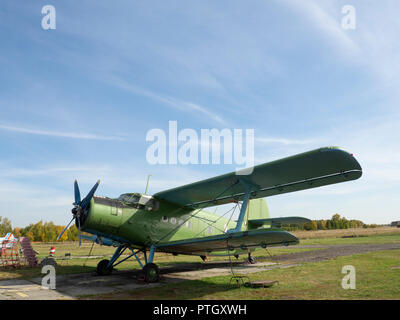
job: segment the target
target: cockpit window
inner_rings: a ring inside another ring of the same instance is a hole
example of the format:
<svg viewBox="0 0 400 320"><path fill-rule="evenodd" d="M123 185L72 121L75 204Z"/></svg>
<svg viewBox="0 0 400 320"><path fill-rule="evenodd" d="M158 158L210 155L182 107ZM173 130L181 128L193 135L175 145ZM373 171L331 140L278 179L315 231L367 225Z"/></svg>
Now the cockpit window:
<svg viewBox="0 0 400 320"><path fill-rule="evenodd" d="M129 193L127 194L123 194L117 199L120 201L129 206L139 209L149 211L154 211L158 210L159 206L159 202L150 196L146 195L143 195L139 193Z"/></svg>
<svg viewBox="0 0 400 320"><path fill-rule="evenodd" d="M137 204L139 202L140 198L141 195L139 194L134 193L132 194L123 194L117 199L129 205Z"/></svg>

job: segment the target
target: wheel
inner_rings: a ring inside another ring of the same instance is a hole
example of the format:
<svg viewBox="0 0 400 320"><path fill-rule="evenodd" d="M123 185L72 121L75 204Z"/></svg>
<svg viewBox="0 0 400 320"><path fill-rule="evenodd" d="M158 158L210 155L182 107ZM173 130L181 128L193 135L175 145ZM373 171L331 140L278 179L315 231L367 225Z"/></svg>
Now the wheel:
<svg viewBox="0 0 400 320"><path fill-rule="evenodd" d="M233 256L237 259L240 257L238 256L240 255L236 254Z"/></svg>
<svg viewBox="0 0 400 320"><path fill-rule="evenodd" d="M248 261L250 264L255 264L255 262L256 262L254 257L250 255L249 254Z"/></svg>
<svg viewBox="0 0 400 320"><path fill-rule="evenodd" d="M107 268L109 261L110 260L105 259L101 261L100 261L97 266L97 270L96 270L98 275L107 275L111 274L112 270L112 266L111 268Z"/></svg>
<svg viewBox="0 0 400 320"><path fill-rule="evenodd" d="M151 283L158 282L159 280L159 270L156 264L152 263L151 263L144 265L143 271L145 278L145 282Z"/></svg>

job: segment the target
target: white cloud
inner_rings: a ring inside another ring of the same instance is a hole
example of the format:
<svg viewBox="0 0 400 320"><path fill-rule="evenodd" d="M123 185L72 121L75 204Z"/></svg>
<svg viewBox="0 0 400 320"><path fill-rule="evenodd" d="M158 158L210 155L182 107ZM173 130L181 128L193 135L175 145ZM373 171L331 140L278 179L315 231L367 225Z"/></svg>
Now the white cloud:
<svg viewBox="0 0 400 320"><path fill-rule="evenodd" d="M293 0L284 0L285 3L296 10L307 18L313 26L313 30L321 33L324 37L322 39L324 43L331 46L339 56L346 58L353 65L361 66L379 78L375 81L386 87L395 87L393 81L399 82L400 66L400 61L398 53L400 49L398 41L398 31L400 27L400 21L395 13L399 7L397 2L383 1L375 4L366 2L357 2L352 4L356 11L356 28L353 30L343 29L341 25L341 19L345 16L342 12L342 8L345 3L323 1L315 0L301 1ZM390 2L390 6L386 4Z"/></svg>
<svg viewBox="0 0 400 320"><path fill-rule="evenodd" d="M214 112L211 111L203 106L200 105L193 102L187 101L182 100L148 90L131 83L122 80L115 77L106 77L109 84L113 85L126 90L130 92L135 94L144 96L158 102L173 108L179 110L193 114L195 112L201 113L204 116L208 117L215 122L219 123L221 125L226 125L226 121Z"/></svg>
<svg viewBox="0 0 400 320"><path fill-rule="evenodd" d="M0 124L0 130L12 132L34 135L41 135L54 137L65 138L81 139L92 140L102 140L117 141L121 141L125 140L124 138L115 136L107 136L85 133L66 132L54 131L50 131L38 129L33 129L24 127L12 126L8 125Z"/></svg>
<svg viewBox="0 0 400 320"><path fill-rule="evenodd" d="M326 41L330 43L341 52L343 52L347 55L356 55L360 53L360 49L357 43L349 36L349 32L342 28L340 15L342 7L338 5L333 5L330 3L321 3L321 1L313 1L315 0L308 1L286 0L285 3L296 9L308 18L314 27L314 30L319 30L327 36ZM334 14L335 12L340 14Z"/></svg>
<svg viewBox="0 0 400 320"><path fill-rule="evenodd" d="M290 139L282 137L256 137L255 140L256 143L264 144L268 144L289 145L305 145L314 143L317 141L314 139Z"/></svg>

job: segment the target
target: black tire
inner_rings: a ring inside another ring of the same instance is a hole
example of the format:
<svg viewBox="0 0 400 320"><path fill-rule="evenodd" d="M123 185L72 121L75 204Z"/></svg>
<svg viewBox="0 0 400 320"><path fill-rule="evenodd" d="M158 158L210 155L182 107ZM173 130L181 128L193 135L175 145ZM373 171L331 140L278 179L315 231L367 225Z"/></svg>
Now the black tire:
<svg viewBox="0 0 400 320"><path fill-rule="evenodd" d="M98 275L103 275L101 276L110 275L112 271L112 266L111 268L107 268L109 261L110 260L105 259L101 261L100 261L97 266L97 270L96 270Z"/></svg>
<svg viewBox="0 0 400 320"><path fill-rule="evenodd" d="M46 265L51 265L55 267L56 265L57 267L57 265L56 261L52 258L46 257L48 258L43 259L40 264L40 267L42 267Z"/></svg>
<svg viewBox="0 0 400 320"><path fill-rule="evenodd" d="M255 264L256 262L255 258L253 256L249 256L248 259L249 263L251 264Z"/></svg>
<svg viewBox="0 0 400 320"><path fill-rule="evenodd" d="M159 281L159 270L157 265L153 263L149 263L144 266L143 271L145 279L145 282L150 283L154 283Z"/></svg>

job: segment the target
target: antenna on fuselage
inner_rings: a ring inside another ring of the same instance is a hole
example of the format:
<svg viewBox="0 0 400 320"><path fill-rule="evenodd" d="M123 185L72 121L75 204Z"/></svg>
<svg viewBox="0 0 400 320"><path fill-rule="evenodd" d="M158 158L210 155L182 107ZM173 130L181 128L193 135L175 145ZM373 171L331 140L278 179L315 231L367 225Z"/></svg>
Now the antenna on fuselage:
<svg viewBox="0 0 400 320"><path fill-rule="evenodd" d="M147 194L148 186L149 186L149 182L151 175L148 175L146 187L144 194Z"/></svg>

